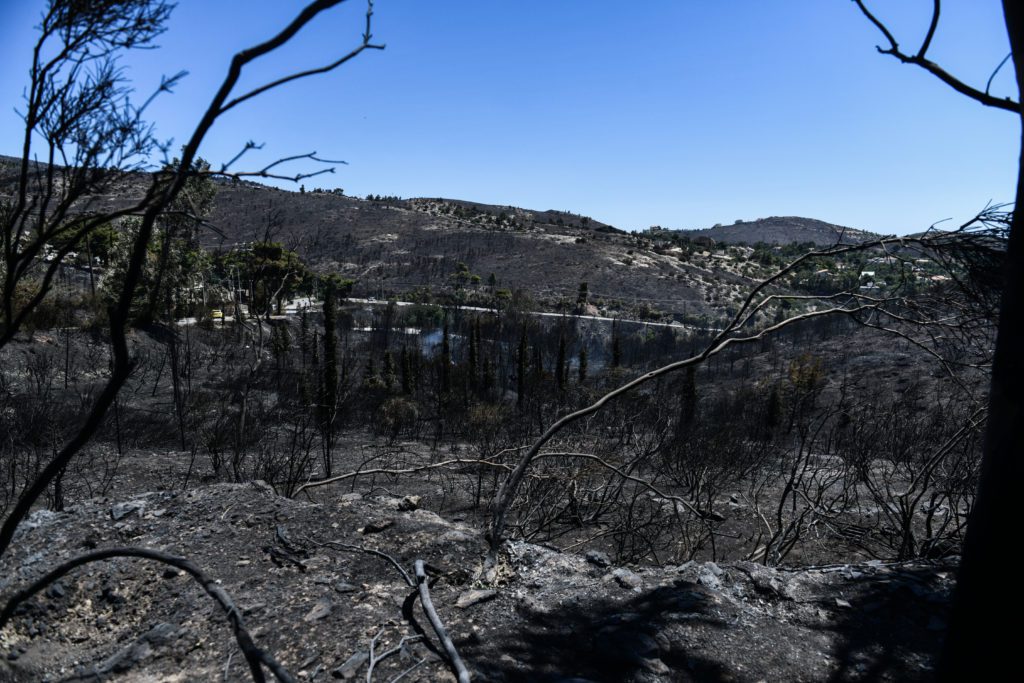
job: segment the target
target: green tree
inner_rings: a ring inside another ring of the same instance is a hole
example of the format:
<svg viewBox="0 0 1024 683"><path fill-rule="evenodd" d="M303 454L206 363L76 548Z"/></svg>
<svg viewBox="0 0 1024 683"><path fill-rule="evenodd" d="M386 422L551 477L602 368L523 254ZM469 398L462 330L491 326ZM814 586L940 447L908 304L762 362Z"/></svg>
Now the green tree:
<svg viewBox="0 0 1024 683"><path fill-rule="evenodd" d="M201 220L207 216L212 208L216 190L209 176L210 164L198 157L193 163L190 175L181 191L171 204L170 211L158 219L155 241L159 253L151 281L145 284L149 290L148 317L155 318L162 314L165 319L173 318L176 308L196 303L195 291L204 292L209 278L211 262L208 253L199 246L198 232ZM163 168L163 173L169 173L182 163L175 157L170 166Z"/></svg>
<svg viewBox="0 0 1024 683"><path fill-rule="evenodd" d="M155 320L167 321L187 314L189 308L198 303L212 280L210 255L199 246L198 235L199 222L211 209L215 190L212 182L206 175L210 164L199 158L194 164L187 181L167 213L156 220L141 265L140 277L131 302L131 318L137 324L146 324ZM144 221L134 215L118 219L115 225L107 224L92 232L86 246L91 250L90 243L105 258L108 269L101 282L100 291L108 305L114 304L125 285L135 245Z"/></svg>
<svg viewBox="0 0 1024 683"><path fill-rule="evenodd" d="M250 314L269 319L275 309L280 312L284 299L291 297L301 286L309 281L311 274L302 259L293 251L287 249L280 243L268 241L253 243L249 250L229 253L225 258L222 267L226 272L236 268L240 278L247 284L251 295L250 306ZM336 296L343 290L343 282L337 279L333 284Z"/></svg>

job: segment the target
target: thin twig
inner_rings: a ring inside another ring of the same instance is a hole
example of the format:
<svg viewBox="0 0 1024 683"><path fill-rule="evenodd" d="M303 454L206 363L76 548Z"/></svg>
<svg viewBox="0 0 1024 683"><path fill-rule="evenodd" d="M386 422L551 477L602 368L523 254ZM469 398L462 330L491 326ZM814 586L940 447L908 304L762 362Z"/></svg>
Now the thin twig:
<svg viewBox="0 0 1024 683"><path fill-rule="evenodd" d="M359 545L346 543L338 541L325 541L321 542L313 539L309 539L313 544L325 547L329 547L342 550L361 552L379 557L388 561L401 575L409 587L415 588L416 584L406 571L396 559L390 555L381 551Z"/></svg>

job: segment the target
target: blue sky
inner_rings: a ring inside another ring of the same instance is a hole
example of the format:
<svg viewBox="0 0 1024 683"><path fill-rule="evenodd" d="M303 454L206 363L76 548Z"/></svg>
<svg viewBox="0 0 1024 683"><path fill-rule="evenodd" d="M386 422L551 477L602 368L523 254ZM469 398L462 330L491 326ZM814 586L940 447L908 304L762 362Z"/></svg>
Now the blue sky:
<svg viewBox="0 0 1024 683"><path fill-rule="evenodd" d="M333 74L286 86L226 115L208 137L200 153L215 163L228 159L249 139L267 144L249 165L309 150L349 162L334 175L306 181L360 195L443 196L532 208L572 210L629 230L650 227L693 228L774 215L802 215L878 232L913 232L943 219L966 220L989 202L1012 201L1020 136L1015 116L966 100L923 71L875 53L880 37L849 0L438 0L377 0L373 34L388 49L366 54ZM183 142L222 79L231 54L271 35L297 12L303 3L280 0L181 0L157 51L141 52L123 61L140 92L149 92L163 75L186 69L191 75L150 110L160 136ZM930 56L966 81L982 86L1009 49L997 0L947 0ZM18 154L21 134L17 115L36 24L44 3L34 0L0 0L0 154ZM329 60L359 42L365 4L351 0L299 34L294 44L252 69L243 81L249 84ZM886 21L908 51L915 51L929 23L930 0L875 0L868 4ZM1012 69L1006 67L993 83L994 94L1015 94Z"/></svg>

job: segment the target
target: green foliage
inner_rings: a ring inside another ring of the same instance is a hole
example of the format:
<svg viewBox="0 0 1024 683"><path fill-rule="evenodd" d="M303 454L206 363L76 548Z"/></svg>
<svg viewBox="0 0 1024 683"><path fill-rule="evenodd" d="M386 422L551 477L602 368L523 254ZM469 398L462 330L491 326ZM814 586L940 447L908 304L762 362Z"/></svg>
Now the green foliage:
<svg viewBox="0 0 1024 683"><path fill-rule="evenodd" d="M284 300L301 291L309 291L314 277L298 255L277 242L265 241L254 243L249 249L230 252L219 257L216 269L225 280L236 277L250 293L250 314L270 316L275 307L279 310ZM341 281L335 280L332 285L336 294L343 294L347 289ZM348 281L349 289L352 283Z"/></svg>
<svg viewBox="0 0 1024 683"><path fill-rule="evenodd" d="M156 225L143 267L142 277L133 299L132 314L136 323L144 324L157 319L165 320L196 313L208 282L212 281L211 272L212 261L208 253L199 246L198 235L199 221L210 211L216 191L211 180L203 174L209 169L209 164L200 158L193 166L194 175L188 178L182 191ZM121 219L117 224L100 226L83 246L108 267L101 282L101 292L108 305L113 304L122 289L133 244L140 225L139 217L130 216Z"/></svg>
<svg viewBox="0 0 1024 683"><path fill-rule="evenodd" d="M482 279L479 275L472 273L466 263L459 261L456 265L456 271L449 276L457 289L464 287L468 285L476 287L481 283Z"/></svg>

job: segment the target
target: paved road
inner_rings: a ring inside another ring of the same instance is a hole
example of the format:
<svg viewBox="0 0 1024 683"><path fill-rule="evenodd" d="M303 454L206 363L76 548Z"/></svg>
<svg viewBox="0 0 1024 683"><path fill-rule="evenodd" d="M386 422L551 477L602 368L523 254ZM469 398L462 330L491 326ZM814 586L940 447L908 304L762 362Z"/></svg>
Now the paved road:
<svg viewBox="0 0 1024 683"><path fill-rule="evenodd" d="M589 320L608 323L617 322L653 327L660 327L677 329L689 331L699 331L720 332L720 328L707 328L679 323L669 323L644 321L587 315L577 315L549 312L528 312L527 315L538 317L565 318L574 318L578 320ZM302 299L294 302L290 302L285 306L283 315L272 315L271 319L284 319L298 315L302 307L311 311L320 310L322 304L308 299ZM387 306L391 301L361 298L346 298L344 302L378 306ZM498 313L497 309L484 307L464 306L445 306L445 308L463 311L491 313ZM194 318L184 318L176 321L180 325L193 325L198 321ZM404 307L418 305L414 302L394 301L395 306ZM226 322L233 322L234 317L225 315L222 320Z"/></svg>
<svg viewBox="0 0 1024 683"><path fill-rule="evenodd" d="M551 317L556 318L569 317L581 320L590 320L610 323L614 322L627 323L655 327L663 327L694 331L710 331L715 332L722 331L718 328L705 328L675 322L671 323L653 322L587 315L577 315L549 312L530 312L526 314L538 317ZM474 311L492 313L498 313L497 309L483 307L463 306L447 306L447 308L464 311ZM391 302L374 299L346 298L346 302L373 305L386 305ZM394 301L398 307L417 305L413 302Z"/></svg>

